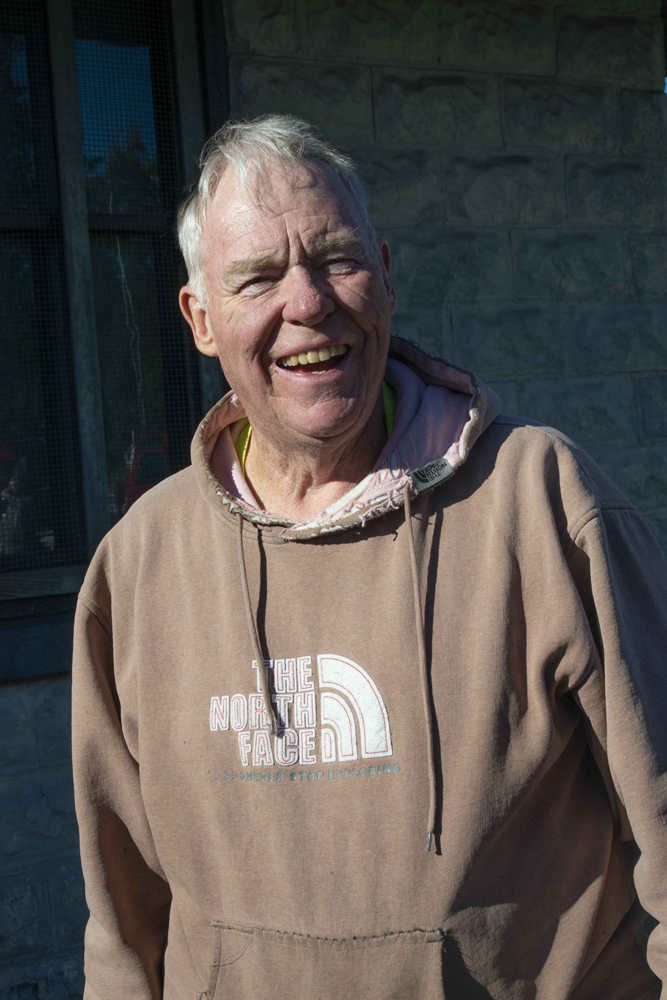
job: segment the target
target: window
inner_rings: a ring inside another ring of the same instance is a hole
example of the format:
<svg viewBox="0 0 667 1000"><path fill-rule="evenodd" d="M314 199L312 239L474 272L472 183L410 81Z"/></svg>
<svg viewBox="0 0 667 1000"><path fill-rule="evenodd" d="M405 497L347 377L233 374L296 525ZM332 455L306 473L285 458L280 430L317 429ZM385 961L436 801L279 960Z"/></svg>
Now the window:
<svg viewBox="0 0 667 1000"><path fill-rule="evenodd" d="M106 455L109 514L112 523L158 479L131 477L136 458L160 455L162 478L187 464L190 440L199 415L196 358L175 307L179 263L173 239L173 209L182 192L178 160L173 79L170 64L169 12L164 3L139 3L114 0L73 0L72 8L90 246ZM160 452L147 450L157 437L162 441Z"/></svg>
<svg viewBox="0 0 667 1000"><path fill-rule="evenodd" d="M195 170L196 156L207 129L222 123L220 90L205 49L224 57L220 39L211 37L213 15L209 6L180 0L6 0L0 11L0 252L0 277L4 290L0 380L0 598L74 592L100 536L149 488L188 463L190 438L201 415L225 389L220 369L197 355L177 308L176 295L184 276L173 233L175 208ZM207 102L216 112L207 123L199 80L208 81Z"/></svg>
<svg viewBox="0 0 667 1000"><path fill-rule="evenodd" d="M64 268L44 16L39 0L4 4L0 10L0 97L4 111L0 119L0 279L3 291L3 321L0 328L0 574L81 563L85 560L85 550L71 357L65 291Z"/></svg>

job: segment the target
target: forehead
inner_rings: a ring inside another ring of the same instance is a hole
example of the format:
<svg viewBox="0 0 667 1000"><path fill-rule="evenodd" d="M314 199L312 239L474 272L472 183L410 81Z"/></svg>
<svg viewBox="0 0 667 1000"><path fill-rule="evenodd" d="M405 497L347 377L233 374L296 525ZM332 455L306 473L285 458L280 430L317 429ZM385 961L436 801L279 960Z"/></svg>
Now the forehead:
<svg viewBox="0 0 667 1000"><path fill-rule="evenodd" d="M364 222L351 196L337 175L327 167L308 163L297 164L274 162L268 165L260 177L250 175L245 186L232 166L223 174L207 212L203 235L205 244L219 251L231 250L241 244L264 244L266 240L282 242L297 233L304 244L323 235L354 232L362 235Z"/></svg>

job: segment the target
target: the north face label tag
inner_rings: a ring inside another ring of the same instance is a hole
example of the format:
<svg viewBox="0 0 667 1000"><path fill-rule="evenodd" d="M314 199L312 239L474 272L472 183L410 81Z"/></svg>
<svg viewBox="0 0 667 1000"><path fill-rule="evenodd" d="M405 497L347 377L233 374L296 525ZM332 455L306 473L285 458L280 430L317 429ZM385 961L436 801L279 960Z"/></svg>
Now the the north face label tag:
<svg viewBox="0 0 667 1000"><path fill-rule="evenodd" d="M447 460L443 459L439 459L411 472L411 477L418 493L433 487L449 478L455 471Z"/></svg>

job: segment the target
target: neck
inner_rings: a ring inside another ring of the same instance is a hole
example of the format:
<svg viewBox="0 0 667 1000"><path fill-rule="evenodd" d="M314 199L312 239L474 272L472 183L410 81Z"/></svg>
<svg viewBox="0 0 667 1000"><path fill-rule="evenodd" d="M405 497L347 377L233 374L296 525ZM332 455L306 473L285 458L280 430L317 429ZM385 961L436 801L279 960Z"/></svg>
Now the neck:
<svg viewBox="0 0 667 1000"><path fill-rule="evenodd" d="M371 471L386 440L386 433L381 395L369 420L363 428L352 437L326 439L312 443L308 448L287 447L281 442L271 441L253 429L245 466L246 480L261 507L269 513L298 522L308 521L341 498Z"/></svg>

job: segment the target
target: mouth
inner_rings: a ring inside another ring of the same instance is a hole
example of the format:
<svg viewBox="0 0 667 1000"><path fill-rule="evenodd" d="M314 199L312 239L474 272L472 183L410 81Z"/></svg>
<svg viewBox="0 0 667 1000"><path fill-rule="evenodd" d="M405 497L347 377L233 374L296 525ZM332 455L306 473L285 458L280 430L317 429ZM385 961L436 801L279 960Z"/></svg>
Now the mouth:
<svg viewBox="0 0 667 1000"><path fill-rule="evenodd" d="M276 363L279 368L296 373L322 373L337 367L350 349L348 345L340 344L299 353L277 359Z"/></svg>

